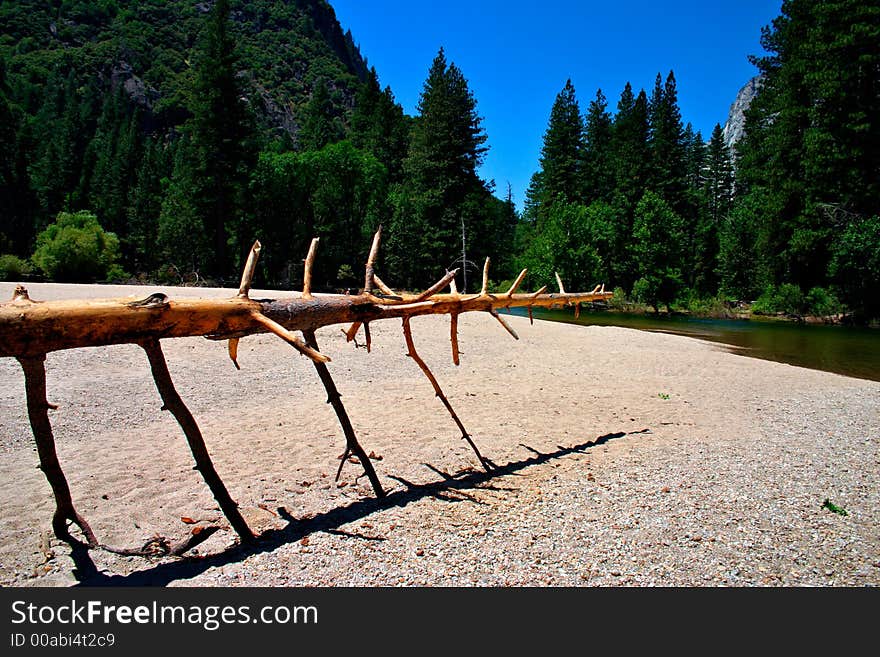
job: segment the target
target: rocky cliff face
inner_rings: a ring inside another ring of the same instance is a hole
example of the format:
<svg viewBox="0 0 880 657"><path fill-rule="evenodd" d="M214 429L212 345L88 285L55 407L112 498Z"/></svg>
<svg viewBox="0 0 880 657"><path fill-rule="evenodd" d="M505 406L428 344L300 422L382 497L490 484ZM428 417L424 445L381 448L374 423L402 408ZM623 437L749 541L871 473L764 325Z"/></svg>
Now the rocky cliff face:
<svg viewBox="0 0 880 657"><path fill-rule="evenodd" d="M723 134L724 140L728 148L732 149L736 143L744 135L745 113L754 97L756 96L760 88L762 81L762 76L758 75L749 80L739 91L735 100L730 108L728 118L723 128Z"/></svg>

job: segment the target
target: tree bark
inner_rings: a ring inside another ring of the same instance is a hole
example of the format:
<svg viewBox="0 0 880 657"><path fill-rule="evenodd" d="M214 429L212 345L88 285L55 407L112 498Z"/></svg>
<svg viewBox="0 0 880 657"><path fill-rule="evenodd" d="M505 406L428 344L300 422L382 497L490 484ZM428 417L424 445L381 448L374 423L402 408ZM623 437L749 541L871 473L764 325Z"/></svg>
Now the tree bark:
<svg viewBox="0 0 880 657"><path fill-rule="evenodd" d="M238 296L227 299L187 299L171 300L158 292L143 300L115 299L40 302L18 299L0 305L0 357L34 356L64 349L141 342L146 339L203 336L216 339L224 339L268 332L266 319L290 331L313 330L327 325L362 323L383 319L481 311L513 307L552 307L608 299L612 293L594 293L483 295L437 294L425 299L417 295L399 296L400 300L376 297L370 294L351 295L314 295L273 300L256 300Z"/></svg>

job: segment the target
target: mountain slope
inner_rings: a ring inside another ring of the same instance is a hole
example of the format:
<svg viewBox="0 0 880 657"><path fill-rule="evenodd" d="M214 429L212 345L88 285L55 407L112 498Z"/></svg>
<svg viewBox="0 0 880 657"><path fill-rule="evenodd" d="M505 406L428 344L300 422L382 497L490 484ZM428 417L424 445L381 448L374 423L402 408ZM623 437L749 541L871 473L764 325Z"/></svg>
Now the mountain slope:
<svg viewBox="0 0 880 657"><path fill-rule="evenodd" d="M35 115L59 81L73 69L80 87L92 85L101 95L122 87L130 99L149 114L148 126L170 128L185 118L185 99L192 49L213 2L184 0L144 0L140 2L67 0L51 3L34 0L4 0L0 5L0 57L5 61L12 95L25 115ZM320 80L330 89L333 111L342 119L350 109L359 84L366 78L367 68L349 33L343 33L329 4L321 0L233 0L232 21L238 47L240 73L248 82L254 108L264 128L270 133L282 130L295 140L304 106Z"/></svg>

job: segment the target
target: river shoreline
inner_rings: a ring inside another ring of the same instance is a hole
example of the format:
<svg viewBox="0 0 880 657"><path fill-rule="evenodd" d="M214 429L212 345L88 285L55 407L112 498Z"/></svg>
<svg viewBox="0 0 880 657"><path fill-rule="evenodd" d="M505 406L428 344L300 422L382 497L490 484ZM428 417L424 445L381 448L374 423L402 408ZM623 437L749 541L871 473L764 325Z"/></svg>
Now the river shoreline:
<svg viewBox="0 0 880 657"><path fill-rule="evenodd" d="M751 321L784 322L812 325L829 325L859 328L880 328L880 320L873 320L861 322L855 320L853 315L841 313L830 316L802 315L793 315L780 312L772 314L754 313L747 309L735 309L696 311L678 309L674 310L656 311L645 305L625 303L617 306L597 303L592 305L591 310L600 312L630 314L656 318L664 317L675 318L714 319Z"/></svg>

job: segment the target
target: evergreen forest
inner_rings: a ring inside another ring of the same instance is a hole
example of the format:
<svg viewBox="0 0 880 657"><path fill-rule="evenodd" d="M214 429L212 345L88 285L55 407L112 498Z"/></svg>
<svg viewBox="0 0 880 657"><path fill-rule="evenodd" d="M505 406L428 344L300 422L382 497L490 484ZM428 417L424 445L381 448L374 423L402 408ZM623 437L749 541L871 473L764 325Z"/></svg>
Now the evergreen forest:
<svg viewBox="0 0 880 657"><path fill-rule="evenodd" d="M441 48L427 67L416 116L406 115L324 0L140 0L0 0L0 278L87 282L104 281L236 285L243 260L255 238L264 245L255 286L288 289L301 286L302 260L314 235L322 239L312 283L316 290L356 289L372 233L383 225L382 273L389 283L410 290L427 286L455 266L462 269L458 289L472 289L484 259L491 256L493 284L501 286L525 266L530 273L523 287L535 289L560 274L568 289L591 289L601 281L615 288L615 300L633 299L652 308L710 312L747 301L754 312L835 316L866 322L880 315L880 5L852 0L784 0L780 15L755 38L765 54L750 58L759 75L759 91L746 112L744 136L730 149L719 124L704 136L681 116L674 71L658 72L653 88L636 90L629 82L610 99L599 89L585 102L567 80L550 108L540 156L520 214L510 191L481 178L478 170L490 142L465 74Z"/></svg>

